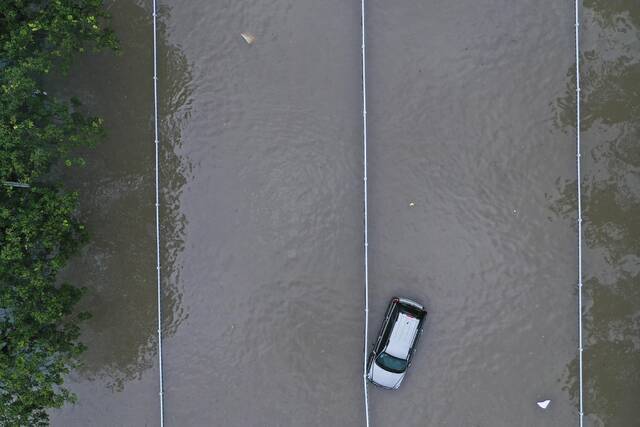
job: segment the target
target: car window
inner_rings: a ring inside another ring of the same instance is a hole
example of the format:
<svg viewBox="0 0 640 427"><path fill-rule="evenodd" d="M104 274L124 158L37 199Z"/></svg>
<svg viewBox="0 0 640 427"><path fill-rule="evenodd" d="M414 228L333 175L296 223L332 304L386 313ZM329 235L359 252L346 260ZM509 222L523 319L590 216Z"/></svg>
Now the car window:
<svg viewBox="0 0 640 427"><path fill-rule="evenodd" d="M398 305L394 305L393 309L391 313L389 321L386 325L386 328L382 332L382 338L379 350L385 347L387 343L392 330L397 318L399 310L398 309Z"/></svg>
<svg viewBox="0 0 640 427"><path fill-rule="evenodd" d="M400 310L405 313L411 316L416 318L421 319L423 318L425 313L422 311L414 307L406 305L402 305Z"/></svg>
<svg viewBox="0 0 640 427"><path fill-rule="evenodd" d="M396 373L401 373L405 371L407 365L407 361L390 355L386 353L382 353L377 357L377 362L379 366L388 371Z"/></svg>

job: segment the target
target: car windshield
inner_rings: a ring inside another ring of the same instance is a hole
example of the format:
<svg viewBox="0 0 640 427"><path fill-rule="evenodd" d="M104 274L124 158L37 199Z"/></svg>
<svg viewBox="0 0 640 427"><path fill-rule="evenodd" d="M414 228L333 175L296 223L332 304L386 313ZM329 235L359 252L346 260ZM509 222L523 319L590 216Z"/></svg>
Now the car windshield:
<svg viewBox="0 0 640 427"><path fill-rule="evenodd" d="M390 355L386 353L381 353L377 359L377 364L384 369L391 372L397 373L401 373L405 371L407 363L407 361Z"/></svg>

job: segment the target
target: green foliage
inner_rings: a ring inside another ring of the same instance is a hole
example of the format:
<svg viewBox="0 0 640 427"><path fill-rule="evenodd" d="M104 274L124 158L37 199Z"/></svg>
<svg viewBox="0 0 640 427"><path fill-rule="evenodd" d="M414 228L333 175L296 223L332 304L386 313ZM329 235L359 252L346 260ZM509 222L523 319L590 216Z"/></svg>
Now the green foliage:
<svg viewBox="0 0 640 427"><path fill-rule="evenodd" d="M66 401L75 401L75 396L63 386L64 376L77 364L77 358L84 348L79 341L79 322L87 317L86 313L75 314L73 308L84 291L69 284L57 284L56 275L87 239L86 232L77 218L77 194L67 192L50 178L52 167L58 164L72 165L82 161L71 157L73 148L95 144L103 135L102 120L84 115L78 101L57 99L47 93L43 85L44 77L53 70L67 71L75 54L91 49L118 48L115 36L104 24L108 18L102 6L102 0L0 0L0 141L0 181L15 181L32 185L29 189L0 186L0 426L47 425L47 409L61 407Z"/></svg>
<svg viewBox="0 0 640 427"><path fill-rule="evenodd" d="M47 418L45 408L60 407L66 400L73 401L72 394L60 386L65 376L84 347L77 340L79 331L77 323L84 314L71 316L72 308L81 296L82 290L67 284L56 286L56 275L87 237L84 228L75 218L77 194L62 193L52 188L42 188L30 190L7 189L0 193L0 229L4 232L0 236L0 348L0 425L45 425Z"/></svg>
<svg viewBox="0 0 640 427"><path fill-rule="evenodd" d="M104 48L117 49L117 41L113 32L102 24L108 17L103 7L103 0L0 0L0 30L0 58L10 64L20 64L31 70L47 73L57 62L67 69L75 53L83 53L89 45L96 50Z"/></svg>
<svg viewBox="0 0 640 427"><path fill-rule="evenodd" d="M103 135L102 122L99 118L85 117L79 110L79 102L63 102L46 94L24 68L19 66L11 66L5 68L0 80L0 180L30 183L46 174L57 161L68 156L69 150L77 146L94 144Z"/></svg>

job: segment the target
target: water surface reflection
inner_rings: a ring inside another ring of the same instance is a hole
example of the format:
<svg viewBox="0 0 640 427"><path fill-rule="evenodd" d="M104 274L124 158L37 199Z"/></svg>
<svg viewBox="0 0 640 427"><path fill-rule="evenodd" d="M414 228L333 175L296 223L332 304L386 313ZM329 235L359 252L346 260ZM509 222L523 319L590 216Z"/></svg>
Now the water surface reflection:
<svg viewBox="0 0 640 427"><path fill-rule="evenodd" d="M152 47L151 16L148 6L127 1L110 3L108 7L113 16L113 24L122 44L122 56L100 55L81 60L68 77L74 83L74 93L84 100L88 108L105 119L109 138L96 148L82 153L87 162L86 168L69 171L67 178L68 186L79 190L81 197L81 212L91 235L91 242L65 272L72 282L86 286L88 291L80 306L94 315L83 327L83 339L88 348L82 359L82 366L69 377L70 384L79 397L79 403L51 414L53 425L142 425L158 421L157 370L154 196L154 159L152 125ZM163 271L164 335L172 335L184 317L181 307L180 294L175 285L180 272L175 260L183 246L182 233L185 221L178 211L177 200L184 185L188 165L175 153L180 144L180 130L189 113L190 68L179 48L168 43L162 22L158 34L161 115L162 257ZM170 11L163 7L160 14L165 17Z"/></svg>
<svg viewBox="0 0 640 427"><path fill-rule="evenodd" d="M594 425L633 425L638 421L637 398L640 392L640 271L640 146L637 141L640 134L640 93L637 88L640 77L640 4L633 1L612 1L585 0L583 62L583 166L585 265L586 314L585 363L586 398L585 409ZM556 210L573 217L575 213L575 181L563 184L562 195L554 204ZM562 126L575 126L572 84L568 84L567 95L558 102ZM568 390L577 399L576 359L568 367Z"/></svg>

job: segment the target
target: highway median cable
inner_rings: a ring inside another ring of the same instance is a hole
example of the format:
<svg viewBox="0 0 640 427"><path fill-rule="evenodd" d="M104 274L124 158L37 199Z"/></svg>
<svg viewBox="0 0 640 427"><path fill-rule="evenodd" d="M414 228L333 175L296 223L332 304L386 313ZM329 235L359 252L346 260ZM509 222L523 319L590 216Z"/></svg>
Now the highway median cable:
<svg viewBox="0 0 640 427"><path fill-rule="evenodd" d="M361 0L361 29L362 81L362 107L363 129L363 167L364 225L364 299L365 307L364 344L363 367L363 385L366 427L370 426L367 382L367 363L368 341L368 309L369 303L368 268L368 202L367 179L367 140L366 81L365 20L365 1Z"/></svg>
<svg viewBox="0 0 640 427"><path fill-rule="evenodd" d="M159 206L160 202L159 193L159 142L158 119L157 56L157 9L156 0L152 0L153 34L153 85L154 107L154 131L155 153L155 208L156 242L156 273L157 295L157 317L158 355L159 389L159 400L160 426L164 427L164 405L163 382L162 340L162 320L161 297L161 278L160 255L160 225Z"/></svg>
<svg viewBox="0 0 640 427"><path fill-rule="evenodd" d="M583 329L582 320L583 316L582 299L582 290L583 286L582 279L582 219L581 196L581 152L580 129L581 122L580 101L580 56L579 52L580 46L579 18L580 4L580 0L575 0L575 59L576 63L575 67L576 79L576 168L577 182L576 186L577 192L577 235L578 257L578 361L579 391L579 426L583 427L584 410L583 403Z"/></svg>

